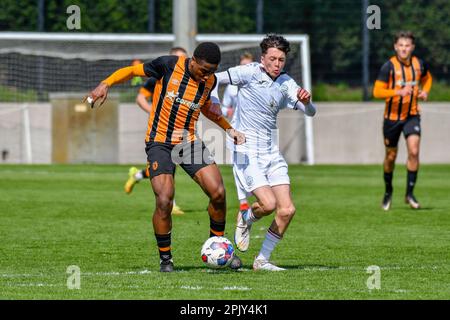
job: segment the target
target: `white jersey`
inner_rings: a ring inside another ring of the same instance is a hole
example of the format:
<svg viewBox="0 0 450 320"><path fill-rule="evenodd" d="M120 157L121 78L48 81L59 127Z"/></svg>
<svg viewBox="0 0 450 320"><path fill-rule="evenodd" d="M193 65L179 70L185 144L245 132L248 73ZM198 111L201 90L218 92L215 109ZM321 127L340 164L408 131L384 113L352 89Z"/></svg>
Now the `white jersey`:
<svg viewBox="0 0 450 320"><path fill-rule="evenodd" d="M224 92L224 93L222 101L222 112L225 117L227 114L228 108L232 108L233 110L235 109L237 104L238 86L230 84L228 84Z"/></svg>
<svg viewBox="0 0 450 320"><path fill-rule="evenodd" d="M276 134L277 130L276 122L278 113L282 108L300 109L308 115L314 115L316 109L311 103L306 106L297 99L298 84L289 76L285 73L281 74L274 80L266 73L262 65L258 63L251 63L246 65L242 65L230 68L227 71L216 74L218 84L212 95L213 102L218 103L217 90L218 85L226 83L235 85L239 88L236 103L236 109L231 125L237 130L243 132L246 136L246 143L240 146L236 146L233 144L228 144L237 150L245 152L247 150L262 152L277 148L276 144L277 140Z"/></svg>

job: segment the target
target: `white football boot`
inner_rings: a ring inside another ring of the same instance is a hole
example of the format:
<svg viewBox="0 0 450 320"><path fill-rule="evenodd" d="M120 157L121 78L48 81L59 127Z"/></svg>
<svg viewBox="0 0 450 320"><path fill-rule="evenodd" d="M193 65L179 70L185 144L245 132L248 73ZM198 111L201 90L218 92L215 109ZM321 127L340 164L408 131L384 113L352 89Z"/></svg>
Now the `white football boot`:
<svg viewBox="0 0 450 320"><path fill-rule="evenodd" d="M258 271L258 270L273 271L284 271L287 269L279 267L278 267L268 261L264 259L257 259L255 258L253 265L253 270Z"/></svg>
<svg viewBox="0 0 450 320"><path fill-rule="evenodd" d="M247 251L249 247L251 225L248 225L245 220L243 216L244 214L248 214L249 213L251 209L250 208L244 211L239 211L237 217L237 222L236 226L234 239L237 249L243 252Z"/></svg>

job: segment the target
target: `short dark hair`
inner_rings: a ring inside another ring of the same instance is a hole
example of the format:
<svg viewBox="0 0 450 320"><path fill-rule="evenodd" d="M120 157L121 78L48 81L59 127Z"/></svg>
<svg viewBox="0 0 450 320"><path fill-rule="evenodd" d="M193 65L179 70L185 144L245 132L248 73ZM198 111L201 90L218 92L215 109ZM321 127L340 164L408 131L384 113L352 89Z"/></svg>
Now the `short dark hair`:
<svg viewBox="0 0 450 320"><path fill-rule="evenodd" d="M220 49L216 43L210 42L203 42L198 45L194 51L193 55L196 59L203 60L209 63L214 64L219 64L221 60L221 54Z"/></svg>
<svg viewBox="0 0 450 320"><path fill-rule="evenodd" d="M290 51L290 44L283 36L271 33L267 34L265 38L261 41L260 45L262 52L262 54L266 54L269 48L276 48L282 51L286 54Z"/></svg>
<svg viewBox="0 0 450 320"><path fill-rule="evenodd" d="M407 38L411 39L411 40L414 45L415 41L415 37L411 31L400 31L396 33L394 39L394 44L401 38Z"/></svg>

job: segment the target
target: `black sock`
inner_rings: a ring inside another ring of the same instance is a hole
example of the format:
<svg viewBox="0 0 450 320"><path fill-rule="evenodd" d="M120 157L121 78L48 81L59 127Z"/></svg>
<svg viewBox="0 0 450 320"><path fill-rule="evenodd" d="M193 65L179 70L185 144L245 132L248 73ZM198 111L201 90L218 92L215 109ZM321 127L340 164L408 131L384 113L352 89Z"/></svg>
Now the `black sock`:
<svg viewBox="0 0 450 320"><path fill-rule="evenodd" d="M225 225L225 221L221 222L214 221L211 217L210 219L210 237L217 236L222 236L224 235Z"/></svg>
<svg viewBox="0 0 450 320"><path fill-rule="evenodd" d="M385 193L392 194L393 190L392 183L393 176L393 172L387 173L389 172L384 172L385 189Z"/></svg>
<svg viewBox="0 0 450 320"><path fill-rule="evenodd" d="M407 173L407 189L406 194L408 195L412 195L413 193L413 191L417 178L418 171L412 171L408 170Z"/></svg>
<svg viewBox="0 0 450 320"><path fill-rule="evenodd" d="M169 234L155 234L156 239L159 251L160 259L164 261L166 261L172 259L171 248L171 233L167 233Z"/></svg>

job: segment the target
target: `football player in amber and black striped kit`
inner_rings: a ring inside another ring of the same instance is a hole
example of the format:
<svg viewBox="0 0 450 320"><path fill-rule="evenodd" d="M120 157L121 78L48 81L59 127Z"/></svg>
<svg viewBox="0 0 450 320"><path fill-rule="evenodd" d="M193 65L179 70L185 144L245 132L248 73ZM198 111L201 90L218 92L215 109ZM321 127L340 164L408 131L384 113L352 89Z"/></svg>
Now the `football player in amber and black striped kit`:
<svg viewBox="0 0 450 320"><path fill-rule="evenodd" d="M226 206L225 189L219 169L212 159L205 145L195 136L195 125L201 113L224 129L237 145L245 142L245 135L233 129L221 112L219 104L212 104L210 94L217 81L214 74L220 62L221 54L217 43L205 42L197 45L192 58L172 56L164 56L147 63L120 69L99 84L89 95L94 102L100 100L101 105L105 100L110 86L129 80L134 76L144 76L157 78L157 82L154 89L152 105L145 142L151 183L157 205L153 215L153 225L160 258L160 272L170 272L174 270L171 251L172 210L174 194L174 177L176 162L180 165L202 189L209 198L208 212L210 219L210 236L223 236L225 228ZM235 269L241 266L240 259L235 256L230 266Z"/></svg>
<svg viewBox="0 0 450 320"><path fill-rule="evenodd" d="M386 151L384 167L385 194L382 201L382 207L386 212L391 206L393 189L392 185L393 173L398 149L397 145L402 131L405 136L408 154L407 163L407 183L405 201L412 209L419 209L420 205L413 193L414 187L416 183L419 166L419 155L421 130L420 121L420 108L418 104L418 100L426 101L432 84L432 78L427 65L420 59L412 55L415 47L415 37L410 31L401 31L396 34L394 41L395 56L391 57L382 67L374 86L373 94L375 98L381 98L386 100L383 129Z"/></svg>
<svg viewBox="0 0 450 320"><path fill-rule="evenodd" d="M149 116L152 110L151 105L149 102L152 98L157 79L153 78L149 78L139 90L136 100L137 105L145 112L146 112ZM135 185L141 180L150 178L149 177L148 165L146 168L139 170L138 168L134 167L129 168L128 178L125 184L124 189L127 194L131 193ZM181 47L174 47L169 51L169 55L188 57L187 51ZM185 213L176 203L174 198L173 203L172 214L177 215L181 215Z"/></svg>

